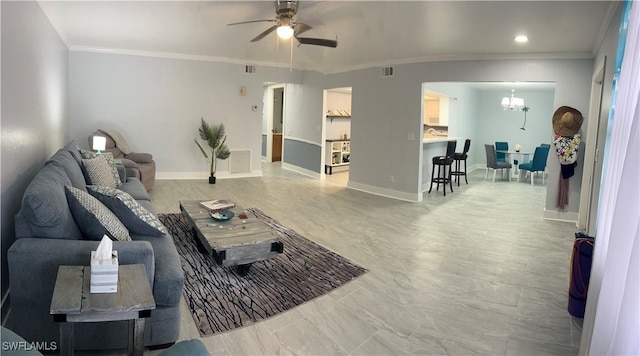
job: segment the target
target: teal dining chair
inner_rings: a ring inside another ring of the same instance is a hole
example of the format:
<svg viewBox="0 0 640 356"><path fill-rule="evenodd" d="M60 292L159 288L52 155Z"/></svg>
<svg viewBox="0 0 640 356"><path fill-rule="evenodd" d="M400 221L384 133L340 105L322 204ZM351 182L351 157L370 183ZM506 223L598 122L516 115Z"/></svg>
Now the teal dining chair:
<svg viewBox="0 0 640 356"><path fill-rule="evenodd" d="M520 173L518 176L518 182L524 173L525 175L527 171L530 172L531 178L531 185L534 185L534 172L542 172L542 182L544 185L544 173L550 148L550 146L540 146L536 147L532 161L525 163L519 165Z"/></svg>
<svg viewBox="0 0 640 356"><path fill-rule="evenodd" d="M508 142L500 142L496 141L495 144L495 150L498 151L508 151L509 147ZM496 152L496 160L499 162L506 162L506 153Z"/></svg>

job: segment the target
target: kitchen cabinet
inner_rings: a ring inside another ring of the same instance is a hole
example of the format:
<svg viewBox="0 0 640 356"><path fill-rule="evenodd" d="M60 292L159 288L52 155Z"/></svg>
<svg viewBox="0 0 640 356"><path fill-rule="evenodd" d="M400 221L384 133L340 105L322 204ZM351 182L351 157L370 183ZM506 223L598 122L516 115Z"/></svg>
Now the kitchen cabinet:
<svg viewBox="0 0 640 356"><path fill-rule="evenodd" d="M325 174L332 174L334 167L344 167L349 165L350 161L350 140L326 140L325 155Z"/></svg>
<svg viewBox="0 0 640 356"><path fill-rule="evenodd" d="M426 99L424 107L424 125L438 125L440 116L440 99Z"/></svg>
<svg viewBox="0 0 640 356"><path fill-rule="evenodd" d="M450 111L450 98L446 96L441 96L436 99L425 99L424 106L424 125L433 126L448 126Z"/></svg>

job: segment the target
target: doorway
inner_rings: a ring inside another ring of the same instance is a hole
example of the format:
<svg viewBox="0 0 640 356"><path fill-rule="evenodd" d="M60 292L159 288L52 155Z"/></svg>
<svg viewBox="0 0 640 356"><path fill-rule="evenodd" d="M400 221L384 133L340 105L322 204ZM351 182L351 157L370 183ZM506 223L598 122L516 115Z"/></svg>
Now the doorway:
<svg viewBox="0 0 640 356"><path fill-rule="evenodd" d="M284 88L280 87L276 88L273 88L273 98L272 127L272 146L271 161L273 162L282 160L282 150L283 130L284 108Z"/></svg>
<svg viewBox="0 0 640 356"><path fill-rule="evenodd" d="M323 131L323 140L324 142L322 158L324 169L322 176L324 178L345 186L348 184L350 166L351 162L351 127L352 87L342 87L329 89L323 91L323 110L324 114Z"/></svg>
<svg viewBox="0 0 640 356"><path fill-rule="evenodd" d="M265 83L264 87L263 102L263 143L262 152L263 160L267 162L278 162L284 160L284 150L283 143L286 124L286 85L283 83Z"/></svg>

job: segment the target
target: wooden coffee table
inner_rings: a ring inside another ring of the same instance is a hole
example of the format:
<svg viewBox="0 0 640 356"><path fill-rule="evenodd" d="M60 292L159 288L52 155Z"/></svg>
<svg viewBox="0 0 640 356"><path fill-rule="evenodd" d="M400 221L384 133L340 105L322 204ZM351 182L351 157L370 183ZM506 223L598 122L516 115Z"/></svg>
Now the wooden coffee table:
<svg viewBox="0 0 640 356"><path fill-rule="evenodd" d="M269 259L283 253L283 243L273 229L242 208L237 206L231 210L236 214L232 219L225 221L218 221L209 216L209 211L201 206L199 200L180 201L180 208L182 213L191 225L195 234L207 251L214 259L217 264L223 266L237 266L238 273L243 277L248 273L252 263ZM246 215L245 219L238 217L243 211Z"/></svg>

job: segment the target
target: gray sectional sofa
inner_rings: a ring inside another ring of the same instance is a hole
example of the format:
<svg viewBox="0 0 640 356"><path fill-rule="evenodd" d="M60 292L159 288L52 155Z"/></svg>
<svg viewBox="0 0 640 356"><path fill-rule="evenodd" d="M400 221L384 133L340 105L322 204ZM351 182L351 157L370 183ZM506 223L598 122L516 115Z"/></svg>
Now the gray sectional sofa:
<svg viewBox="0 0 640 356"><path fill-rule="evenodd" d="M31 342L59 341L59 325L54 322L49 310L57 272L60 265L90 265L90 251L95 250L100 241L87 239L76 221L69 206L64 186L71 186L86 191L87 182L82 168L82 158L78 144L73 140L50 158L28 186L23 196L21 208L15 218L16 240L8 250L8 257L11 309L7 326ZM119 264L144 264L157 306L145 324L145 346L170 344L178 340L180 327L180 303L184 282L184 277L178 253L171 237L167 234L155 236L130 233L131 241L113 241L113 249L118 251ZM86 323L75 328L75 348L88 350L127 348L127 322L108 322L104 323ZM138 178L124 177L125 169L118 167L121 179L125 178L124 183L117 188L128 193L150 213L157 215L146 190Z"/></svg>

